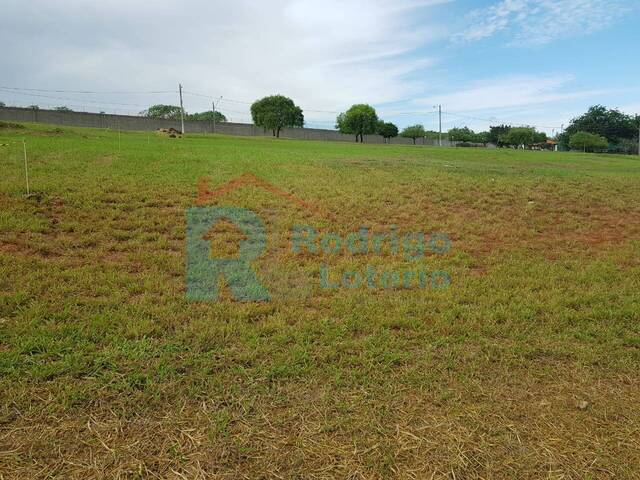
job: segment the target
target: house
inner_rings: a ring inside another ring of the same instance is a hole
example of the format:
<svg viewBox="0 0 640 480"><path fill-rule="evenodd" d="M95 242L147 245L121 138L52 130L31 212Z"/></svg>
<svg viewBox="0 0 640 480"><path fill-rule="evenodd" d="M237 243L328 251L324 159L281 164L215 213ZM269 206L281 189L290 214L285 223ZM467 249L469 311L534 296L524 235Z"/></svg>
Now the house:
<svg viewBox="0 0 640 480"><path fill-rule="evenodd" d="M544 150L557 151L557 142L553 140L549 139L548 139L544 142L542 142L531 144L530 147L531 150Z"/></svg>

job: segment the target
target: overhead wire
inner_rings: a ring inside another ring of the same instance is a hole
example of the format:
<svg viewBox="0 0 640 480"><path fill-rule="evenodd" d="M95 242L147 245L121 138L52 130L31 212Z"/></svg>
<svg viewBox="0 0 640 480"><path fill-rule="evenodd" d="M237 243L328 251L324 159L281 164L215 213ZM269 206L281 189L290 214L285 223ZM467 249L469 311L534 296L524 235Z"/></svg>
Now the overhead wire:
<svg viewBox="0 0 640 480"><path fill-rule="evenodd" d="M15 94L24 96L69 101L78 101L98 105L110 105L149 108L148 105L134 103L102 101L47 95L44 93L63 93L77 95L145 95L168 94L177 94L178 92L174 90L123 91L66 90L58 89L43 89L0 86L0 92ZM442 111L442 115L492 123L518 123L510 120L496 118L495 116L488 118L451 111ZM220 96L215 96L187 90L183 90L184 94L215 100L221 103L229 103L243 105L252 105L252 102ZM438 110L426 111L388 112L390 116L399 116L412 115L416 116L437 114ZM329 110L303 109L305 113L338 114L342 112ZM251 118L246 111L231 110L225 107L220 110ZM321 120L307 120L307 123L321 124L319 123L334 124L334 120ZM559 129L559 126L526 124L533 127L548 129ZM382 114L385 114L383 109Z"/></svg>
<svg viewBox="0 0 640 480"><path fill-rule="evenodd" d="M0 86L0 88L8 90L24 91L52 93L59 93L82 94L157 94L176 93L178 92L173 90L169 91L102 91L98 91L80 90L76 91L72 90L54 90L42 89L22 88L14 87Z"/></svg>

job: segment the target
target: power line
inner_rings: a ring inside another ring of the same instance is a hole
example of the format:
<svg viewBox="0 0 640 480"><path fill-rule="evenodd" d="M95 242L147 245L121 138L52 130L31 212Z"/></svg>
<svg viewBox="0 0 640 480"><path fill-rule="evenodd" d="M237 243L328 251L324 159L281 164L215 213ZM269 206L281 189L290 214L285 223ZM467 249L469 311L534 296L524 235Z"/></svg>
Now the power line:
<svg viewBox="0 0 640 480"><path fill-rule="evenodd" d="M250 102L234 99L227 98L223 96L215 96L183 90L183 93L195 96L211 99L216 99L220 102L236 103L238 104L251 105L255 102ZM306 109L305 107L304 111L314 113L322 113L339 114L340 112L336 111L320 110Z"/></svg>
<svg viewBox="0 0 640 480"><path fill-rule="evenodd" d="M22 88L14 87L0 86L0 88L8 90L37 92L54 93L86 94L160 94L177 93L174 91L92 91L82 90L78 91L66 90L56 90L38 89Z"/></svg>
<svg viewBox="0 0 640 480"><path fill-rule="evenodd" d="M45 98L52 99L71 101L77 101L81 99L73 98L45 95L34 93L26 93L15 91L10 91L4 90L4 87L0 87L0 91L2 92L31 97ZM114 102L101 101L97 101L82 99L81 101L86 103L90 103L100 105L112 105L127 106L144 107L148 107L148 105L126 103Z"/></svg>
<svg viewBox="0 0 640 480"><path fill-rule="evenodd" d="M106 107L102 110L106 111L121 114L137 116L139 112L130 110L119 109L111 107ZM59 102L58 104L43 102L38 102L38 107L49 107L53 109L60 106ZM65 103L65 106L76 109L87 109L86 105L73 104L69 103ZM21 108L29 108L31 105L25 105L29 102L19 102L14 106ZM85 110L75 110L80 112Z"/></svg>
<svg viewBox="0 0 640 480"><path fill-rule="evenodd" d="M502 120L495 117L489 118L485 118L468 115L452 112L447 112L443 111L442 113L447 115L456 116L462 118L466 118L474 120L489 122L517 123L519 122L515 122L503 119ZM557 129L561 127L555 126L546 126L544 125L526 124L530 126L540 128Z"/></svg>
<svg viewBox="0 0 640 480"><path fill-rule="evenodd" d="M195 96L211 99L217 99L218 101L234 103L250 105L253 103L249 102L238 100L226 98L223 96L215 96L183 90L183 93Z"/></svg>
<svg viewBox="0 0 640 480"><path fill-rule="evenodd" d="M123 106L131 106L135 107L148 108L149 104L137 104L116 102L98 101L83 99L78 99L66 97L54 96L31 93L13 92L6 92L24 96L31 97L43 98L59 100L70 101L74 102L79 100L85 103L89 103L98 106L112 105ZM224 111L230 112L242 115L246 115L247 112L245 112L224 108ZM69 104L69 106L84 107L86 106L75 104L73 105ZM2 92L4 87L0 87L0 92ZM172 94L177 93L172 91Z"/></svg>
<svg viewBox="0 0 640 480"><path fill-rule="evenodd" d="M432 111L423 111L403 112L387 112L387 115L391 116L400 115L425 115L438 113L437 109ZM381 110L380 114L385 114L385 112Z"/></svg>
<svg viewBox="0 0 640 480"><path fill-rule="evenodd" d="M113 91L65 90L36 89L0 86L0 89L10 91L6 93L16 93L22 95L36 96L46 98L76 101L77 99L62 97L22 93L19 92L69 93L67 94L92 94L96 95L105 94L174 94L178 92L173 90L155 91ZM252 105L252 102L218 96L209 95L201 93L189 91L183 89L183 94L186 94L203 98L213 99L225 103L233 103L247 105ZM148 107L148 105L114 102L95 101L83 100L84 102L91 103L109 105L133 106L140 107ZM417 111L415 112L395 112L390 115L419 115L435 113L435 111L429 112ZM303 109L305 112L316 113L339 114L339 111L308 109ZM241 112L225 109L225 110L241 114L246 112Z"/></svg>
<svg viewBox="0 0 640 480"><path fill-rule="evenodd" d="M125 91L106 91L41 89L0 86L0 92L8 93L25 96L70 101L76 101L80 99L74 98L46 95L41 93L61 93L83 95L137 95L176 94L174 90ZM183 90L184 94L216 100L223 103L230 103L244 105L252 105L252 102L218 96L214 96L201 93ZM486 118L450 111L442 111L442 114L466 119L487 122L519 123L494 117ZM100 106L111 105L148 108L148 105L119 102L100 101L81 99L82 102ZM413 115L419 116L435 114L439 111L427 111L387 112L381 111L382 115L398 116ZM339 114L341 112L328 110L303 109L305 113ZM225 111L244 116L249 119L247 112L224 108ZM549 129L558 129L558 126L527 124L533 127ZM333 121L325 120L312 121L307 119L307 123L333 123Z"/></svg>

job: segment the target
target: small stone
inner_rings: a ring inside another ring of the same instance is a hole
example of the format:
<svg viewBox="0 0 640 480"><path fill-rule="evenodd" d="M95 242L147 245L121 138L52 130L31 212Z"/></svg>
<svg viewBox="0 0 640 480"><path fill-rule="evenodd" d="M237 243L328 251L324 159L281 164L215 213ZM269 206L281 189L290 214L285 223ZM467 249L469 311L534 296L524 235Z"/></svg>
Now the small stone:
<svg viewBox="0 0 640 480"><path fill-rule="evenodd" d="M586 410L589 406L589 402L583 400L578 402L577 403L576 405L579 410Z"/></svg>

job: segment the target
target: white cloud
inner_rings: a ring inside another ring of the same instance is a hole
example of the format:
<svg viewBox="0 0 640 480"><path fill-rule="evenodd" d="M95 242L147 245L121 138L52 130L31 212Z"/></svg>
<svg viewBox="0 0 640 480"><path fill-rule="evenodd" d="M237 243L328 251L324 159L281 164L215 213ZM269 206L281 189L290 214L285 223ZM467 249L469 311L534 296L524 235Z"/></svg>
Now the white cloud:
<svg viewBox="0 0 640 480"><path fill-rule="evenodd" d="M450 89L451 93L447 93L420 98L413 103L426 114L433 111L433 105L441 104L444 112L444 129L465 125L477 130L484 130L490 125L500 123L532 125L550 133L585 108L583 104L596 103L602 98L611 94L613 90L594 90L576 89L572 75L556 74L558 75L509 75L479 80ZM432 128L435 117L431 116L432 125L427 128Z"/></svg>
<svg viewBox="0 0 640 480"><path fill-rule="evenodd" d="M73 90L115 91L177 90L178 81L189 91L224 97L218 107L233 121L249 121L248 105L230 100L252 101L266 94L279 93L292 97L304 110L310 125L333 127L336 113L359 101L375 104L385 119L397 121L399 125L433 120L432 105L441 103L450 111L485 116L513 115L518 109L544 106L547 112L554 112L558 104L598 96L595 90L572 91L571 75L503 75L480 81L451 84L447 67L456 58L440 63L440 56L451 56L451 50L442 47L448 38L447 17L465 9L462 2L438 10L438 6L451 0L400 0L390 3L383 0L234 0L190 0L182 3L171 0L112 0L104 2L81 0L3 0L3 26L0 30L2 84L15 87ZM501 32L511 34L514 43L544 43L555 37L605 27L633 3L620 0L502 0L487 9L471 13L471 25L462 37L475 41ZM61 98L32 97L0 91L0 100L9 103L59 105L106 111L136 112L153 103L177 103L177 95L92 95L50 94ZM190 111L209 110L212 100L187 94L184 106ZM498 66L497 72L509 72L507 60ZM477 74L472 63L465 74ZM621 99L626 103L635 103L636 97Z"/></svg>
<svg viewBox="0 0 640 480"><path fill-rule="evenodd" d="M633 115L640 115L640 103L626 103L628 104L624 104L619 107L614 107L625 113Z"/></svg>
<svg viewBox="0 0 640 480"><path fill-rule="evenodd" d="M418 103L425 105L444 104L448 109L466 111L499 109L531 105L535 105L591 97L604 93L599 90L568 90L573 77L569 75L548 75L544 76L530 75L512 75L476 81L451 93L420 99Z"/></svg>
<svg viewBox="0 0 640 480"><path fill-rule="evenodd" d="M467 41L477 41L501 32L507 33L511 38L510 44L514 46L537 46L547 44L557 39L592 33L608 27L627 12L640 7L638 0L502 0L488 8L474 10L468 15L466 28L456 36L457 39Z"/></svg>
<svg viewBox="0 0 640 480"><path fill-rule="evenodd" d="M267 94L280 93L290 96L306 110L341 110L355 102L381 103L400 101L424 87L410 78L418 71L433 63L434 59L416 54L415 50L445 35L444 28L435 21L429 25L429 8L449 0L400 0L391 5L384 0L276 0L269 2L254 0L211 0L135 2L120 0L93 2L74 0L35 2L8 0L3 7L3 25L0 38L5 53L1 62L4 84L18 87L103 90L173 90L182 81L186 90L250 101ZM223 100L221 107L235 120L247 120L248 106ZM210 100L188 96L186 105L191 111L209 108ZM149 98L129 97L120 100L128 103L159 101L176 103L174 96ZM307 116L333 121L336 115L319 113ZM138 110L142 108L122 106L113 108ZM40 99L59 105L65 101ZM37 104L38 97L24 101Z"/></svg>

